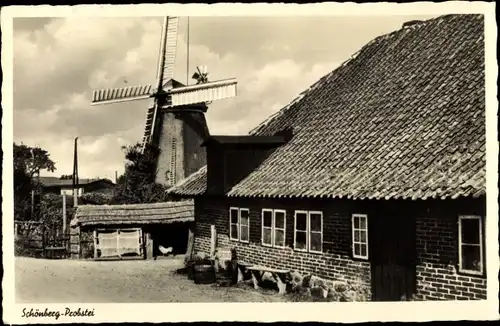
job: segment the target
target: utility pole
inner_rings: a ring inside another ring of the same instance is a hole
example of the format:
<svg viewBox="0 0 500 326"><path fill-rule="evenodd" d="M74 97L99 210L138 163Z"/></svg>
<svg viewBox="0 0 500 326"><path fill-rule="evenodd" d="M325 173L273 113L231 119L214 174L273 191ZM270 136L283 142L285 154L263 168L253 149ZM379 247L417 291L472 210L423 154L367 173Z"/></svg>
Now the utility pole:
<svg viewBox="0 0 500 326"><path fill-rule="evenodd" d="M72 176L73 184L73 195L74 207L78 207L78 192L77 187L79 186L78 173L78 168L77 147L77 143L78 137L76 137L74 141L74 158L73 177Z"/></svg>
<svg viewBox="0 0 500 326"><path fill-rule="evenodd" d="M189 15L187 18L187 33L186 31L187 37L187 43L186 41L187 49L187 68L186 85L189 85L189 42Z"/></svg>
<svg viewBox="0 0 500 326"><path fill-rule="evenodd" d="M64 191L62 195L63 214L63 235L65 235L67 231L67 220L66 203L66 194Z"/></svg>
<svg viewBox="0 0 500 326"><path fill-rule="evenodd" d="M32 189L31 194L31 214L30 219L33 220L35 219L35 189ZM33 165L36 166L35 157L35 155L33 149L31 149L31 153L32 161ZM37 187L39 186L40 178L40 170L41 169L37 168Z"/></svg>
<svg viewBox="0 0 500 326"><path fill-rule="evenodd" d="M34 214L35 198L35 192L34 188L31 192L31 213L30 220L34 220Z"/></svg>
<svg viewBox="0 0 500 326"><path fill-rule="evenodd" d="M118 173L116 169L115 171L115 185L114 185L112 190L113 198L116 194L116 189L118 182Z"/></svg>

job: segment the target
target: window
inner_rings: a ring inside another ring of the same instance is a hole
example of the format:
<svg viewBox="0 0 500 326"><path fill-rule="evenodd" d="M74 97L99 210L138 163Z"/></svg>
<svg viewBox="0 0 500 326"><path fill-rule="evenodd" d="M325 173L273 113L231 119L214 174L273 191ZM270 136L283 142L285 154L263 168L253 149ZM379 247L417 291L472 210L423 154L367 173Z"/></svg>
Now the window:
<svg viewBox="0 0 500 326"><path fill-rule="evenodd" d="M281 247L285 247L285 241L286 215L286 211L282 210L264 209L262 211L262 244L266 246Z"/></svg>
<svg viewBox="0 0 500 326"><path fill-rule="evenodd" d="M483 253L483 239L482 220L480 216L459 216L459 271L465 273L482 275L484 270Z"/></svg>
<svg viewBox="0 0 500 326"><path fill-rule="evenodd" d="M245 242L249 242L249 213L248 209L241 209L239 210L240 226L240 241Z"/></svg>
<svg viewBox="0 0 500 326"><path fill-rule="evenodd" d="M361 214L352 214L352 243L353 257L361 259L368 259L368 234L367 215Z"/></svg>
<svg viewBox="0 0 500 326"><path fill-rule="evenodd" d="M298 251L304 251L320 253L322 252L322 212L316 211L295 211L295 231L294 248Z"/></svg>
<svg viewBox="0 0 500 326"><path fill-rule="evenodd" d="M61 193L62 196L64 194L68 196L72 196L73 194L73 188L67 189L62 188L60 193ZM77 196L82 196L84 192L84 189L82 188L78 188L76 189L77 193Z"/></svg>
<svg viewBox="0 0 500 326"><path fill-rule="evenodd" d="M249 242L249 210L245 208L235 208L231 207L230 210L230 239L232 240L244 242Z"/></svg>

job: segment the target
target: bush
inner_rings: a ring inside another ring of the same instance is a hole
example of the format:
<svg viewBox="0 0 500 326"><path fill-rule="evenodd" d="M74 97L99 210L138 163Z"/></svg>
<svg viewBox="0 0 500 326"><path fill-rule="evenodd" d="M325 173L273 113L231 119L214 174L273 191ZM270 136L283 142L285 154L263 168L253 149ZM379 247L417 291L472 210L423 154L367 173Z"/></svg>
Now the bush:
<svg viewBox="0 0 500 326"><path fill-rule="evenodd" d="M59 228L60 230L63 223L62 219L63 217L63 199L61 195L55 194L46 194L42 196L40 205L39 218L45 225L46 229L50 230ZM66 196L66 219L67 225L69 225L69 222L73 219L75 212L73 205L73 196Z"/></svg>
<svg viewBox="0 0 500 326"><path fill-rule="evenodd" d="M84 193L80 198L81 204L88 205L105 205L110 204L113 198L113 195L111 194L96 192L90 192L88 193Z"/></svg>
<svg viewBox="0 0 500 326"><path fill-rule="evenodd" d="M16 257L40 257L43 247L42 238L37 238L31 239L27 237L16 237L14 243L14 253Z"/></svg>

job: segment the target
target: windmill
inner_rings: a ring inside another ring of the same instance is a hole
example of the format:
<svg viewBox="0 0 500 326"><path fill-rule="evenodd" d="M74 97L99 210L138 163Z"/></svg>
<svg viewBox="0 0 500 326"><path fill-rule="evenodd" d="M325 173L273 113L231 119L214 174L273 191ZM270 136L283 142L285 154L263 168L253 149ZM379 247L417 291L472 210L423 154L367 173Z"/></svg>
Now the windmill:
<svg viewBox="0 0 500 326"><path fill-rule="evenodd" d="M204 114L212 101L236 96L236 90L237 80L233 78L209 82L207 77L208 73L206 66L196 68L197 72L191 77L197 80L196 84L187 86L173 79L174 66L176 57L177 37L179 22L179 17L168 16L164 18L158 64L156 84L133 86L94 91L91 105L102 104L108 104L153 98L154 102L147 111L144 135L142 142L143 152L147 143L154 144L160 148L160 153L157 164L157 182L169 186L193 173L206 164L206 152L199 146L209 134Z"/></svg>

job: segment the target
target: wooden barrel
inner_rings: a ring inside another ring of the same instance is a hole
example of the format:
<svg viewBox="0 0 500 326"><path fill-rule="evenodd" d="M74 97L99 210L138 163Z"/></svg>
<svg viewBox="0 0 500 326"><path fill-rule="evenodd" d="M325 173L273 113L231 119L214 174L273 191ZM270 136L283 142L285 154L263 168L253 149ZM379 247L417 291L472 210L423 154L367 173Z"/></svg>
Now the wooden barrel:
<svg viewBox="0 0 500 326"><path fill-rule="evenodd" d="M188 277L188 279L193 280L194 278L194 263L192 261L188 261L186 264L187 273Z"/></svg>
<svg viewBox="0 0 500 326"><path fill-rule="evenodd" d="M194 282L197 284L208 284L215 283L216 281L216 275L215 270L212 264L206 263L202 264L195 264L193 270L194 268Z"/></svg>

